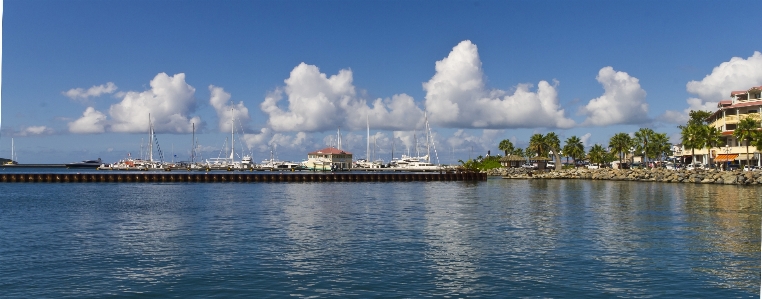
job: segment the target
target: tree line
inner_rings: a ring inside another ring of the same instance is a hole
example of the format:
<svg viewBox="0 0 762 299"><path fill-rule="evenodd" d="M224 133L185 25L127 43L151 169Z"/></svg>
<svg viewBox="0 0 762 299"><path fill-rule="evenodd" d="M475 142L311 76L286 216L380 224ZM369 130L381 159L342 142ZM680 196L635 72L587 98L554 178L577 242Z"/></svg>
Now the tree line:
<svg viewBox="0 0 762 299"><path fill-rule="evenodd" d="M671 145L666 133L657 133L649 128L642 128L636 132L633 137L626 133L618 133L611 137L607 146L597 143L591 146L587 152L579 136L572 136L566 139L563 146L560 146L560 141L557 135L553 132L546 134L535 134L531 136L528 147L524 149L514 146L510 140L502 140L497 147L507 155L516 155L530 159L537 156L548 157L553 153L556 170L561 169L561 158L565 157L568 165L569 159L580 161L586 160L592 163L606 164L617 160L624 161L627 153L632 153L643 157L643 161L663 159L671 153Z"/></svg>

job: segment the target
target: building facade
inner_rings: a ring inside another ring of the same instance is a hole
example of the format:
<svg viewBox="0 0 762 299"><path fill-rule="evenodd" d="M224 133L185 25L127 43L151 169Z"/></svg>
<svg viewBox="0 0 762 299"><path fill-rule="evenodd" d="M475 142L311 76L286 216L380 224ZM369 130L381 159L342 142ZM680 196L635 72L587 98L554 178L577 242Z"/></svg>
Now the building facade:
<svg viewBox="0 0 762 299"><path fill-rule="evenodd" d="M715 128L719 128L723 136L722 143L717 147L707 150L706 148L694 150L696 157L696 163L706 164L712 161L716 163L746 164L747 141L739 140L732 135L740 121L745 118L751 118L759 122L762 118L762 86L757 87L753 87L745 91L733 91L730 95L730 99L722 100L717 104L717 109L707 120L710 126ZM760 152L753 146L748 147L750 164L760 166ZM692 150L682 148L680 152L684 158L691 157Z"/></svg>
<svg viewBox="0 0 762 299"><path fill-rule="evenodd" d="M332 147L328 147L320 150L308 153L308 160L303 164L307 169L314 170L328 171L335 170L349 170L352 166L352 153Z"/></svg>

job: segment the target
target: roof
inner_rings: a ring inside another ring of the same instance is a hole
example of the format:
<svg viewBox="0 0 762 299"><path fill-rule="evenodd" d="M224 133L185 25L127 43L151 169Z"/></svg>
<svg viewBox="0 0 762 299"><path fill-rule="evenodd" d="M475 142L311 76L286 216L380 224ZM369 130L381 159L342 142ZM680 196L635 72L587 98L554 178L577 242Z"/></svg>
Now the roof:
<svg viewBox="0 0 762 299"><path fill-rule="evenodd" d="M351 156L351 153L346 151L337 149L333 147L330 147L308 153L309 155L318 154L350 154Z"/></svg>
<svg viewBox="0 0 762 299"><path fill-rule="evenodd" d="M718 107L732 105L732 100L722 100L718 102Z"/></svg>
<svg viewBox="0 0 762 299"><path fill-rule="evenodd" d="M502 162L519 161L526 161L526 158L516 155L511 155L503 157L502 158L498 160Z"/></svg>
<svg viewBox="0 0 762 299"><path fill-rule="evenodd" d="M748 92L744 90L745 91L733 91L731 92L731 96L737 95L740 94L745 94Z"/></svg>
<svg viewBox="0 0 762 299"><path fill-rule="evenodd" d="M531 158L530 159L530 160L535 161L547 161L551 160L551 159L547 157L536 156Z"/></svg>

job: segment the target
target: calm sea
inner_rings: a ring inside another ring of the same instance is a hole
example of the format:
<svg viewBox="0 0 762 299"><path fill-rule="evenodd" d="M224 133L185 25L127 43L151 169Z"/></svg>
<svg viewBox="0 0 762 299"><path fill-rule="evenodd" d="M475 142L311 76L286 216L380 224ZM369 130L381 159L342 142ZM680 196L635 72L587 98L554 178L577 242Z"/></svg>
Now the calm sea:
<svg viewBox="0 0 762 299"><path fill-rule="evenodd" d="M756 187L569 180L512 180L492 179L480 182L179 184L70 184L18 183L0 185L0 298L186 297L358 297L450 298L469 297L569 297L758 298L760 290L760 233L762 188Z"/></svg>

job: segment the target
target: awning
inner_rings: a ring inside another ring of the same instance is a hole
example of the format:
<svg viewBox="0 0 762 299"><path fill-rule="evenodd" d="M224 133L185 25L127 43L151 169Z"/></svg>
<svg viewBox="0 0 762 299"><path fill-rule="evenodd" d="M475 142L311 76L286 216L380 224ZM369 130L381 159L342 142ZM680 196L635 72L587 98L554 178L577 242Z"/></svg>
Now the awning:
<svg viewBox="0 0 762 299"><path fill-rule="evenodd" d="M735 160L738 158L739 154L719 154L715 159L714 157L714 162L719 163L730 162Z"/></svg>

